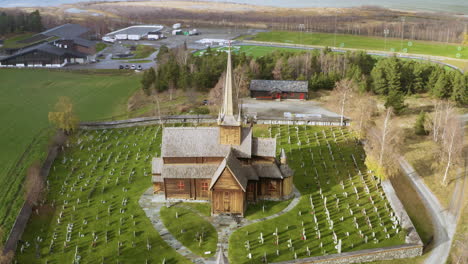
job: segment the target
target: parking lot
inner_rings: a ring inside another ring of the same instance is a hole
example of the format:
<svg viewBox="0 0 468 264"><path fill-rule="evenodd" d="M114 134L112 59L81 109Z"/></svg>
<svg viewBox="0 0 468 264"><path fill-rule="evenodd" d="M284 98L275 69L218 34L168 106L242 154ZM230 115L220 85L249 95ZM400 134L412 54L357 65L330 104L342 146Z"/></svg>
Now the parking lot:
<svg viewBox="0 0 468 264"><path fill-rule="evenodd" d="M110 45L106 49L99 53L98 62L89 64L71 65L65 67L72 69L119 69L120 65L132 67L130 66L135 65L137 68L140 64L143 70L155 65L155 59L157 55L157 51L146 58L136 59L112 59L118 54L125 54L130 52L128 46L147 45L158 49L163 45L172 48L182 45L186 43L188 48L194 50L204 49L207 46L197 43L196 41L206 38L213 39L233 39L241 35L253 32L254 31L248 29L218 28L197 28L199 35L188 36L182 35L177 35L173 36L171 33L172 28L166 28L162 31L167 38L158 40L142 40L138 41L128 40L118 41L114 43L106 43Z"/></svg>

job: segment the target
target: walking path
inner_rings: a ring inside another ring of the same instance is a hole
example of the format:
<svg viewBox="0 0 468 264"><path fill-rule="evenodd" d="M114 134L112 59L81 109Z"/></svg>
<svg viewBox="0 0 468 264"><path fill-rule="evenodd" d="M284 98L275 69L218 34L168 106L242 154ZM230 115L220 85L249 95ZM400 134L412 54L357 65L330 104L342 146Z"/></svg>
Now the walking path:
<svg viewBox="0 0 468 264"><path fill-rule="evenodd" d="M179 242L167 229L164 225L160 217L160 211L163 206L166 206L166 201L155 195L153 195L153 188L149 188L140 198L139 203L152 223L154 227L159 233L164 241L177 251L180 254L195 263L200 264L204 263L211 264L216 262L215 257L205 259L193 253ZM281 211L272 215L260 219L250 220L224 215L210 217L202 216L214 226L218 234L218 240L216 256L219 254L219 250L223 249L225 257L227 254L229 238L232 233L242 227L255 223L268 220L277 217L290 211L300 202L300 192L294 187L294 197L287 207Z"/></svg>
<svg viewBox="0 0 468 264"><path fill-rule="evenodd" d="M403 158L400 159L400 164L404 171L411 181L416 190L422 199L431 216L435 231L434 242L434 247L425 261L426 264L436 264L445 263L448 257L455 232L457 223L455 217L449 212L443 208L436 197L424 183L424 182L411 165Z"/></svg>

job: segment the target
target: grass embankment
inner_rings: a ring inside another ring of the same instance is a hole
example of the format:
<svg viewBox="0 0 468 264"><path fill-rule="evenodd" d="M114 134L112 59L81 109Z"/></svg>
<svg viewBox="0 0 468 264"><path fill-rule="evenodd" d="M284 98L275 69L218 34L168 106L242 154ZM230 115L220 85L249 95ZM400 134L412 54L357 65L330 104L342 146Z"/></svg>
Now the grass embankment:
<svg viewBox="0 0 468 264"><path fill-rule="evenodd" d="M100 42L101 43L97 43L96 46L96 52L99 52L103 50L108 47L108 45L104 43Z"/></svg>
<svg viewBox="0 0 468 264"><path fill-rule="evenodd" d="M164 224L174 237L194 253L202 257L208 257L213 256L216 252L216 248L218 239L216 230L208 221L196 213L186 208L177 206L175 206L168 208L164 206L161 210L161 218ZM209 254L205 254L205 252L210 252Z"/></svg>
<svg viewBox="0 0 468 264"><path fill-rule="evenodd" d="M57 70L4 69L0 71L0 91L1 95L0 100L0 122L4 124L0 130L0 145L3 149L0 153L0 194L0 224L8 234L22 203L22 184L25 174L26 167L33 161L45 157L48 135L47 130L44 135L40 136L38 144L34 144L33 149L23 162L21 167L16 169L14 174L7 175L10 169L31 142L40 131L49 126L48 117L48 112L52 110L59 96L69 96L74 104L75 110L81 120L90 120L103 118L119 114L126 113L126 103L128 98L139 86L139 76L115 71L66 72Z"/></svg>
<svg viewBox="0 0 468 264"><path fill-rule="evenodd" d="M371 50L379 50L391 52L400 52L438 56L462 59L468 59L468 47L458 44L408 40L403 40L391 38L387 38L387 42L385 46L385 39L381 37L370 37L338 34L336 35L329 33L308 33L281 31L274 31L270 32L259 32L252 40L259 41L296 44L337 47Z"/></svg>
<svg viewBox="0 0 468 264"><path fill-rule="evenodd" d="M404 244L404 232L397 233L391 226L390 213L385 207L390 208L387 201L380 195L384 192L371 175L366 174L367 170L363 162L365 156L363 148L356 144L353 137L347 129L301 126L296 133L296 126L274 126L269 129L262 126L261 131L253 134L266 134L270 137L277 136L278 142L277 151L284 147L287 151L289 165L295 170L294 181L296 187L300 190L302 195L299 203L293 210L279 217L244 227L234 232L230 238L229 256L231 263L260 263L265 253L268 262L274 262L294 259L294 253L299 258L307 257L307 247L311 256L337 253L333 239L333 231L342 242L342 252ZM325 206L325 196L327 200L326 204L333 222L333 229L327 220ZM248 240L250 244L251 261L246 257L249 253L245 245ZM279 245L275 244L275 236L276 228L279 234ZM368 224L363 209L369 217L372 227ZM303 227L306 234L306 241L302 237ZM260 241L261 233L264 238L264 245ZM292 246L288 247L288 239L292 240ZM357 189L359 196L355 195L354 185ZM359 226L358 230L355 225L354 216ZM314 207L311 206L310 197L312 197ZM364 236L368 236L368 243L365 242ZM359 170L363 174L362 178L358 174ZM317 217L317 226L313 217ZM364 190L369 187L369 194ZM375 206L370 201L371 195ZM318 234L317 229L320 230L320 239ZM384 226L390 236L384 231ZM361 229L363 236L358 233ZM279 256L275 253L279 249ZM375 238L371 232L375 232ZM340 184L342 180L344 187ZM353 155L356 161L355 165Z"/></svg>
<svg viewBox="0 0 468 264"><path fill-rule="evenodd" d="M148 57L157 50L154 47L145 45L137 45L135 50L130 53L134 55L133 56L122 58L114 58L112 59L119 60L140 59L144 59Z"/></svg>
<svg viewBox="0 0 468 264"><path fill-rule="evenodd" d="M290 199L291 200L279 201L261 201L255 204L249 204L245 213L245 218L251 220L253 220L263 218L280 212L288 206L292 200Z"/></svg>
<svg viewBox="0 0 468 264"><path fill-rule="evenodd" d="M65 263L74 261L76 255L80 256L80 263L163 263L189 263L163 241L138 203L140 197L151 185L151 156L159 155L162 133L159 126L133 128L90 131L81 131L70 139L70 147L56 159L48 179L50 188L46 203L39 211L39 215L33 214L24 233L17 252L18 263Z"/></svg>

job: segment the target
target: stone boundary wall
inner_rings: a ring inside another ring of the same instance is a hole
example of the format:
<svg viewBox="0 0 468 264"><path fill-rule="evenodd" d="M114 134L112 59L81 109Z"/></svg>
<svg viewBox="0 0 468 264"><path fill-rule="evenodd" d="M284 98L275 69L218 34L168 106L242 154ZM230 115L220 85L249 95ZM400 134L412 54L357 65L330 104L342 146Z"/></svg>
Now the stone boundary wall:
<svg viewBox="0 0 468 264"><path fill-rule="evenodd" d="M8 237L7 241L5 243L3 254L5 254L11 251L15 251L17 246L18 241L20 240L23 233L25 229L29 219L32 213L32 207L29 203L25 202L17 217ZM59 152L59 147L55 146L49 149L47 157L42 166L40 170L40 176L46 179L48 176L51 168Z"/></svg>
<svg viewBox="0 0 468 264"><path fill-rule="evenodd" d="M310 263L331 264L335 264L358 263L375 261L408 258L416 257L422 255L423 250L422 245L408 244L396 246L374 249L369 249L350 252L346 252L339 254L334 254L325 256L321 256L313 257L281 262L277 262L276 264Z"/></svg>
<svg viewBox="0 0 468 264"><path fill-rule="evenodd" d="M212 123L216 123L218 119L214 116L206 115L180 115L176 116L150 117L128 119L126 120L113 121L95 122L84 122L80 123L80 128L92 130L93 129L122 128L137 126L155 125L162 124L187 123L193 124ZM298 125L325 126L341 126L340 118L336 117L299 118L294 119L282 118L260 118L255 118L254 123L259 124ZM345 120L345 125L349 126L350 122L349 120Z"/></svg>
<svg viewBox="0 0 468 264"><path fill-rule="evenodd" d="M389 180L381 181L381 185L394 212L400 223L400 224L407 233L405 240L406 244L415 244L423 246L423 243L414 226L403 205L399 199L394 188Z"/></svg>

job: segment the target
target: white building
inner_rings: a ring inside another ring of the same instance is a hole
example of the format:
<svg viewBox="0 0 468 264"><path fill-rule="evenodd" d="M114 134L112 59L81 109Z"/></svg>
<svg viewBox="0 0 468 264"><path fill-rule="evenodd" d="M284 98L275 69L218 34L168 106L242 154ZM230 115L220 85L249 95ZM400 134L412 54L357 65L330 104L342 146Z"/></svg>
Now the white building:
<svg viewBox="0 0 468 264"><path fill-rule="evenodd" d="M113 42L116 40L139 40L145 37L151 32L160 32L164 27L161 25L135 25L137 26L132 26L114 31L107 34L101 39L104 41ZM114 39L114 41L110 40Z"/></svg>

